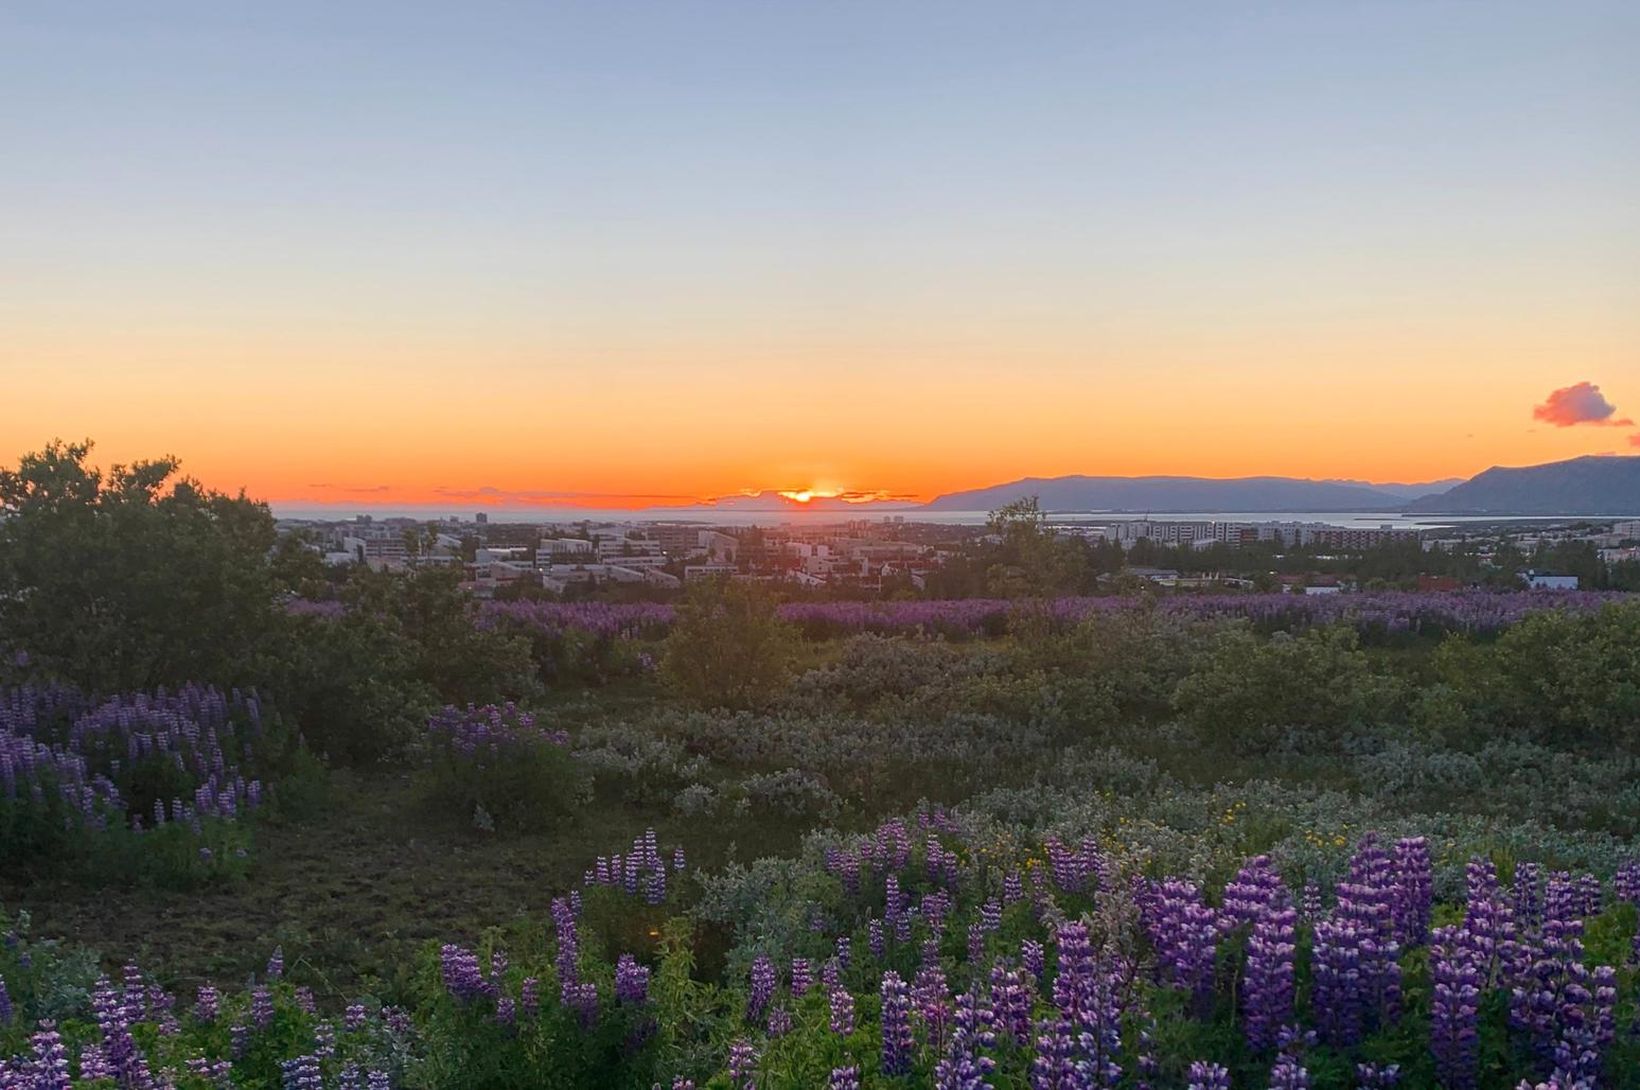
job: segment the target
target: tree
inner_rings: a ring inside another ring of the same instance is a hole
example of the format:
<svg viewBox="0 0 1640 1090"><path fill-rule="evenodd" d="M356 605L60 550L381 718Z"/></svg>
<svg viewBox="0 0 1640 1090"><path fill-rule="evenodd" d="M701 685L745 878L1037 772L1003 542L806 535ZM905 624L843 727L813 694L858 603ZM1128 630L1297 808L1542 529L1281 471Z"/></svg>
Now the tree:
<svg viewBox="0 0 1640 1090"><path fill-rule="evenodd" d="M775 601L764 588L756 583L712 580L692 584L668 639L662 666L664 679L679 696L702 707L749 708L759 706L781 689L792 670L796 631L778 616Z"/></svg>
<svg viewBox="0 0 1640 1090"><path fill-rule="evenodd" d="M1030 496L1006 504L990 513L987 524L990 533L998 539L996 559L986 572L990 592L1002 597L1043 597L1069 593L1082 589L1083 576L1089 569L1080 542L1060 537L1048 529L1046 513L1042 511L1037 497Z"/></svg>
<svg viewBox="0 0 1640 1090"><path fill-rule="evenodd" d="M277 537L266 505L205 489L196 480L178 475L179 462L170 457L102 470L87 465L91 442L68 444L57 439L41 451L22 456L16 469L0 471L0 631L12 650L24 651L44 671L100 692L200 680L232 685L253 680L277 620L277 588L267 559Z"/></svg>

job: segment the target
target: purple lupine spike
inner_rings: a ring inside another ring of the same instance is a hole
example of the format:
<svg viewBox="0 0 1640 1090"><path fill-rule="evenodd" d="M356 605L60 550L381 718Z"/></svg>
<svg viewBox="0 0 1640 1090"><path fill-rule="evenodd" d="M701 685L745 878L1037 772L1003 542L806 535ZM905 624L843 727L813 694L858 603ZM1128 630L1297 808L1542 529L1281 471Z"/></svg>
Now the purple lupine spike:
<svg viewBox="0 0 1640 1090"><path fill-rule="evenodd" d="M521 984L520 995L520 1006L526 1018L533 1019L538 1016L540 1008L539 980L536 976L525 977Z"/></svg>
<svg viewBox="0 0 1640 1090"><path fill-rule="evenodd" d="M1400 1076L1400 1068L1398 1064L1381 1065L1370 1063L1357 1063L1355 1071L1355 1082L1356 1090L1390 1090L1399 1084Z"/></svg>
<svg viewBox="0 0 1640 1090"><path fill-rule="evenodd" d="M14 1020L14 1004L7 989L4 977L0 975L0 1027L7 1026Z"/></svg>
<svg viewBox="0 0 1640 1090"><path fill-rule="evenodd" d="M264 985L259 985L252 989L250 1011L253 1025L260 1030L265 1030L271 1026L274 1015L274 1006L272 994L269 988Z"/></svg>
<svg viewBox="0 0 1640 1090"><path fill-rule="evenodd" d="M1034 1000L1033 992L1026 982L1032 978L1021 970L1013 969L999 961L992 966L990 977L991 996L997 1029L1012 1039L1021 1048L1029 1042L1031 1027L1030 1015Z"/></svg>
<svg viewBox="0 0 1640 1090"><path fill-rule="evenodd" d="M1396 939L1403 948L1422 945L1428 935L1432 904L1433 876L1431 859L1426 838L1412 837L1397 840L1394 859L1392 915Z"/></svg>
<svg viewBox="0 0 1640 1090"><path fill-rule="evenodd" d="M828 1082L828 1090L860 1090L861 1085L860 1076L860 1070L858 1066L834 1067L830 1074Z"/></svg>
<svg viewBox="0 0 1640 1090"><path fill-rule="evenodd" d="M810 961L806 958L794 957L791 963L791 992L794 997L801 997L809 991L813 984L812 970Z"/></svg>
<svg viewBox="0 0 1640 1090"><path fill-rule="evenodd" d="M343 1026L349 1032L357 1032L363 1030L367 1023L368 1016L366 1007L361 1004L352 1004L345 1008Z"/></svg>
<svg viewBox="0 0 1640 1090"><path fill-rule="evenodd" d="M731 1043L728 1056L728 1068L731 1090L756 1090L756 1071L758 1059L754 1046L748 1041L741 1039Z"/></svg>
<svg viewBox="0 0 1640 1090"><path fill-rule="evenodd" d="M909 1016L910 1002L908 989L899 975L891 970L884 973L881 986L882 1071L889 1075L902 1074L910 1070L913 1041Z"/></svg>
<svg viewBox="0 0 1640 1090"><path fill-rule="evenodd" d="M1442 1086L1455 1090L1471 1090L1476 1084L1479 1040L1478 1025L1482 978L1475 948L1461 927L1440 928L1434 933L1431 949L1431 978L1432 982L1430 1024L1431 1047Z"/></svg>
<svg viewBox="0 0 1640 1090"><path fill-rule="evenodd" d="M1307 1070L1297 1058L1283 1053L1277 1060L1271 1070L1269 1077L1269 1090L1310 1090L1310 1083Z"/></svg>
<svg viewBox="0 0 1640 1090"><path fill-rule="evenodd" d="M746 1020L755 1023L762 1019L778 985L777 972L771 959L764 955L759 955L753 960L750 970L750 982L746 1010Z"/></svg>
<svg viewBox="0 0 1640 1090"><path fill-rule="evenodd" d="M1044 980L1046 973L1046 967L1045 948L1041 942L1030 939L1024 939L1021 945L1021 962L1024 968L1028 972L1039 982Z"/></svg>
<svg viewBox="0 0 1640 1090"><path fill-rule="evenodd" d="M855 1008L852 994L846 989L834 986L829 993L829 1003L830 1015L829 1026L832 1032L845 1036L851 1035L855 1029Z"/></svg>
<svg viewBox="0 0 1640 1090"><path fill-rule="evenodd" d="M266 967L266 976L268 980L280 980L284 973L285 964L282 946L276 946L269 958Z"/></svg>
<svg viewBox="0 0 1640 1090"><path fill-rule="evenodd" d="M69 1090L72 1084L69 1073L69 1063L67 1051L53 1022L46 1020L39 1022L37 1031L30 1036L30 1046L33 1056L31 1069L32 1082L17 1084L33 1090Z"/></svg>
<svg viewBox="0 0 1640 1090"><path fill-rule="evenodd" d="M622 954L618 960L615 973L615 993L618 1002L630 1005L641 1005L647 1002L650 977L650 969L639 964L631 954Z"/></svg>
<svg viewBox="0 0 1640 1090"><path fill-rule="evenodd" d="M1175 985L1190 992L1199 1006L1206 1003L1212 991L1215 959L1222 930L1217 912L1204 902L1199 886L1177 879L1167 879L1155 885L1145 915L1146 926L1163 970Z"/></svg>
<svg viewBox="0 0 1640 1090"><path fill-rule="evenodd" d="M995 1069L995 1062L980 1050L995 1048L996 1040L994 1012L983 997L966 991L956 997L952 1033L948 1054L935 1065L935 1085L938 1090L992 1090L988 1078Z"/></svg>
<svg viewBox="0 0 1640 1090"><path fill-rule="evenodd" d="M281 1061L281 1090L323 1090L323 1079L318 1058L311 1055L304 1055L292 1059Z"/></svg>
<svg viewBox="0 0 1640 1090"><path fill-rule="evenodd" d="M886 956L886 944L884 923L882 919L873 917L867 921L868 937L868 947L873 957L880 961Z"/></svg>
<svg viewBox="0 0 1640 1090"><path fill-rule="evenodd" d="M769 1038L779 1038L791 1031L793 1024L793 1020L790 1010L782 1006L777 1005L770 1008L766 1022L766 1030Z"/></svg>
<svg viewBox="0 0 1640 1090"><path fill-rule="evenodd" d="M952 1013L945 974L938 964L926 964L917 972L911 987L912 1008L925 1032L931 1050L937 1054L943 1050L946 1032L950 1024Z"/></svg>
<svg viewBox="0 0 1640 1090"><path fill-rule="evenodd" d="M1297 912L1289 905L1266 909L1255 922L1247 944L1245 978L1242 988L1244 1027L1249 1046L1256 1051L1265 1050L1275 1045L1279 1029L1292 1020L1295 997L1295 958L1297 946Z"/></svg>
<svg viewBox="0 0 1640 1090"><path fill-rule="evenodd" d="M1079 1072L1076 1060L1076 1048L1073 1041L1071 1023L1063 1017L1052 1017L1038 1023L1035 1055L1032 1062L1030 1077L1031 1090L1082 1090L1092 1085Z"/></svg>
<svg viewBox="0 0 1640 1090"><path fill-rule="evenodd" d="M1190 1064L1188 1090L1230 1090L1230 1078L1229 1071L1221 1065L1205 1061L1197 1060Z"/></svg>

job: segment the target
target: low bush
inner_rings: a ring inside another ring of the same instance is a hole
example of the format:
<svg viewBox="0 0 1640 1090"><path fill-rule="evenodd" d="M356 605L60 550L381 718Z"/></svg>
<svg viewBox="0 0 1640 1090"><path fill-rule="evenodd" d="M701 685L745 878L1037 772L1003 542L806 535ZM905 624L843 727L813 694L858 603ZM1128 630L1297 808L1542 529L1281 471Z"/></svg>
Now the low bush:
<svg viewBox="0 0 1640 1090"><path fill-rule="evenodd" d="M439 812L498 829L535 830L549 827L572 814L590 795L589 777L569 752L567 735L540 728L532 715L511 705L445 709L430 719L426 737L427 757L423 775L425 796Z"/></svg>

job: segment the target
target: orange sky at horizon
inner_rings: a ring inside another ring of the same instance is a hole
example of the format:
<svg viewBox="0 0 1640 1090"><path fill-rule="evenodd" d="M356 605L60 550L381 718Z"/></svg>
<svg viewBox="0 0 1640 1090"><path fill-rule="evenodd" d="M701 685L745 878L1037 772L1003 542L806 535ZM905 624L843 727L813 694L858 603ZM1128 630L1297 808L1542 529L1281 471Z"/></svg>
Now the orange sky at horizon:
<svg viewBox="0 0 1640 1090"><path fill-rule="evenodd" d="M1606 426L1551 427L1531 414L1552 388L1593 380L1622 416L1640 414L1640 383L1625 379L1628 330L1590 325L1573 331L1530 321L1486 330L1379 330L1335 324L1174 332L1092 330L1051 343L1043 336L979 327L945 338L719 340L681 350L679 339L589 347L426 336L399 340L328 331L305 335L150 328L99 336L56 328L9 340L0 356L8 396L0 406L0 463L55 438L93 438L100 465L171 453L206 484L286 505L599 508L664 506L764 490L850 491L917 500L1028 476L1173 474L1215 477L1270 475L1404 482L1469 476L1493 464L1531 464L1593 453L1634 453L1629 430Z"/></svg>

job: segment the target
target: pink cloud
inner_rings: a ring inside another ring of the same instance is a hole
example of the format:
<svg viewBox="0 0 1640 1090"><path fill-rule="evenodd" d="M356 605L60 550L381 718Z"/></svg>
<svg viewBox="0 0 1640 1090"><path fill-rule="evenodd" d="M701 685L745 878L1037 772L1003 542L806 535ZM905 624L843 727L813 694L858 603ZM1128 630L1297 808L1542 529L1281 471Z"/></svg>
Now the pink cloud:
<svg viewBox="0 0 1640 1090"><path fill-rule="evenodd" d="M1559 427L1567 427L1585 424L1604 426L1630 427L1635 423L1630 419L1615 419L1616 408L1602 395L1598 386L1584 380L1571 386L1553 390L1543 403L1533 409L1534 418Z"/></svg>

